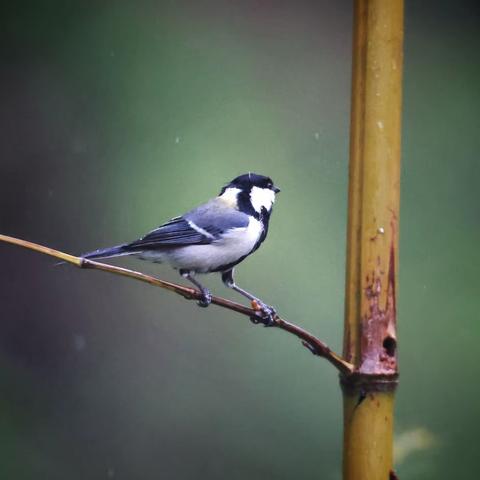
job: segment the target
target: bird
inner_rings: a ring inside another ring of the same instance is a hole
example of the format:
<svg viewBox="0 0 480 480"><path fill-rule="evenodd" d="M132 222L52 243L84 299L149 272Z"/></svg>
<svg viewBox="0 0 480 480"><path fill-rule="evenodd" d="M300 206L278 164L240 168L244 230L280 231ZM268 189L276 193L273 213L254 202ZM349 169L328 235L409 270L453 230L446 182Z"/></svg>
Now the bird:
<svg viewBox="0 0 480 480"><path fill-rule="evenodd" d="M175 217L134 241L85 253L81 257L85 259L100 259L127 256L131 256L156 263L166 263L178 271L181 276L192 283L200 292L201 296L197 303L202 307L206 307L212 302L212 294L197 278L197 274L219 273L225 286L234 290L255 304L267 321L265 325L274 324L275 309L237 285L234 279L234 267L257 250L267 237L272 209L276 196L280 191L270 177L250 172L236 177L222 188L218 196L179 216Z"/></svg>

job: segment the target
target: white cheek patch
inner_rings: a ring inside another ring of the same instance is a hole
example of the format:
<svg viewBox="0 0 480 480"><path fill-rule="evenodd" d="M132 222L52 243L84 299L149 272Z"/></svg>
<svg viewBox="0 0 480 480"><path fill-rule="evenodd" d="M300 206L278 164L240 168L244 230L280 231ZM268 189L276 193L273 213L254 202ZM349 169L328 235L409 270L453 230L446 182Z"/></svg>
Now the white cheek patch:
<svg viewBox="0 0 480 480"><path fill-rule="evenodd" d="M261 213L262 208L264 208L268 211L270 211L275 200L275 194L273 190L266 188L260 188L255 186L251 189L250 196L251 204L257 213Z"/></svg>

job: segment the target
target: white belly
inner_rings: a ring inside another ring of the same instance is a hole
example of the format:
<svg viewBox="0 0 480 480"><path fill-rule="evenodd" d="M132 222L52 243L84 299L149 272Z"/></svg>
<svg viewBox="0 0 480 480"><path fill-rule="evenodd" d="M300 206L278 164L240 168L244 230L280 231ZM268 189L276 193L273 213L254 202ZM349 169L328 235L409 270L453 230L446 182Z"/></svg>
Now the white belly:
<svg viewBox="0 0 480 480"><path fill-rule="evenodd" d="M206 273L224 265L232 264L251 252L263 231L262 225L258 220L251 218L249 224L246 228L241 228L233 229L224 235L222 239L206 245L193 245L175 248L171 250L157 251L145 251L138 255L140 258L156 262L168 262L173 268L190 270L199 273Z"/></svg>

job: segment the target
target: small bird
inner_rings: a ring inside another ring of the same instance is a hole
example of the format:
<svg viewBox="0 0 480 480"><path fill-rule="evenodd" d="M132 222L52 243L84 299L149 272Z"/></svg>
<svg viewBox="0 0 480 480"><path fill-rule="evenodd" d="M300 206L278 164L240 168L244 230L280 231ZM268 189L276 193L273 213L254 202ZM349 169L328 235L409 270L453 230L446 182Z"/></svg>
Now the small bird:
<svg viewBox="0 0 480 480"><path fill-rule="evenodd" d="M201 292L200 306L207 307L211 302L212 296L209 290L198 281L195 275L217 272L221 274L224 284L257 304L267 318L272 323L275 310L250 293L236 285L234 278L234 267L258 249L267 236L270 216L275 197L280 190L269 177L252 173L248 173L237 177L222 188L218 196L178 217L174 218L137 240L109 248L101 249L81 255L86 259L95 259L116 257L128 255L157 263L167 263L179 271L180 275L195 285Z"/></svg>

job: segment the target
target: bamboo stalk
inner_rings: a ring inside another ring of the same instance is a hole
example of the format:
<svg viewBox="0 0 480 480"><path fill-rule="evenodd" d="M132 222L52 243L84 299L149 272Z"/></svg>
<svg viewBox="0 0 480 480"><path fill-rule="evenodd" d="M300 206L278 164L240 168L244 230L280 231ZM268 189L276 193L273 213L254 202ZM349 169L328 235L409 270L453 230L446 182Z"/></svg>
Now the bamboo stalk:
<svg viewBox="0 0 480 480"><path fill-rule="evenodd" d="M403 40L403 0L356 0L354 16L352 97L347 248L347 263L344 358L354 365L354 373L341 376L344 398L344 480L385 480L392 476L393 424L394 394L398 376L396 322L396 266L398 262L398 227L399 207L401 108Z"/></svg>

